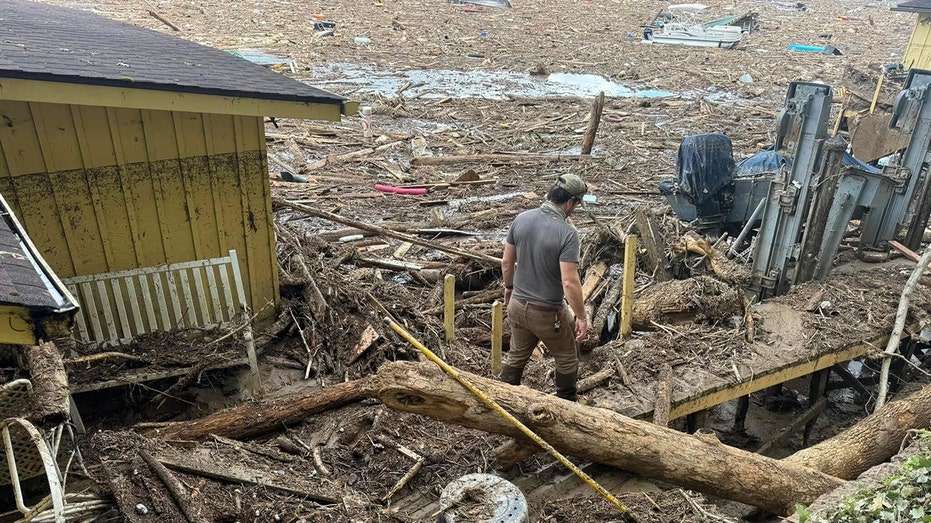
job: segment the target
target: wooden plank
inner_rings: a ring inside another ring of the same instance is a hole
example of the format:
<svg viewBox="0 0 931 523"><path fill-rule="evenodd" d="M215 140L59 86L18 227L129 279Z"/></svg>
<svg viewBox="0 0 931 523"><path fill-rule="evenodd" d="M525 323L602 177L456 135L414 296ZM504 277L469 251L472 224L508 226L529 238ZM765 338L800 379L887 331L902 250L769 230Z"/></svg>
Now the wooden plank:
<svg viewBox="0 0 931 523"><path fill-rule="evenodd" d="M247 308L247 297L245 293L242 272L239 265L237 252L231 249L230 254L230 268L231 268L237 293L238 301L229 303L231 308L235 308L238 306L243 308ZM231 311L231 315L236 313Z"/></svg>
<svg viewBox="0 0 931 523"><path fill-rule="evenodd" d="M107 332L104 335L98 342L106 342L119 343L119 336L114 321L109 296L104 281L98 280L96 283L96 288L98 295L100 308L101 308L106 325Z"/></svg>
<svg viewBox="0 0 931 523"><path fill-rule="evenodd" d="M637 236L633 235L628 235L624 241L625 249L623 275L623 288L621 312L620 336L624 338L628 337L632 331L632 313L633 293L635 284L636 268L636 262Z"/></svg>
<svg viewBox="0 0 931 523"><path fill-rule="evenodd" d="M94 296L93 289L90 282L81 283L81 296L83 301L81 303L81 311L87 314L92 328L93 336L91 339L99 341L104 339L104 336L97 310L97 302Z"/></svg>
<svg viewBox="0 0 931 523"><path fill-rule="evenodd" d="M139 304L138 294L137 294L133 278L129 276L122 278L127 291L127 297L129 302L135 329L136 336L146 333Z"/></svg>
<svg viewBox="0 0 931 523"><path fill-rule="evenodd" d="M231 466L221 467L203 462L193 463L188 458L183 461L162 457L158 460L167 467L184 472L227 482L256 485L293 494L322 503L332 504L339 503L340 499L316 492L294 488L276 483L265 477L260 471L244 469L237 466Z"/></svg>
<svg viewBox="0 0 931 523"><path fill-rule="evenodd" d="M148 322L148 330L145 332L150 332L158 330L158 324L148 283L148 275L138 275L137 277L139 282L146 314L146 318ZM159 277L156 273L155 278Z"/></svg>
<svg viewBox="0 0 931 523"><path fill-rule="evenodd" d="M169 310L167 302L162 273L153 273L152 278L158 307L157 308L160 314L162 322L161 327L162 330L170 330L173 326L171 318L169 315Z"/></svg>
<svg viewBox="0 0 931 523"><path fill-rule="evenodd" d="M492 374L496 376L500 374L502 370L503 334L503 303L496 299L492 306L492 335L491 344L492 348L491 353L491 366Z"/></svg>
<svg viewBox="0 0 931 523"><path fill-rule="evenodd" d="M211 302L213 308L214 318L217 324L223 323L224 319L215 276L216 267L212 266L206 266L205 270L207 278L207 282L210 294ZM224 270L221 266L220 270Z"/></svg>
<svg viewBox="0 0 931 523"><path fill-rule="evenodd" d="M455 340L455 276L451 274L444 275L444 292L443 296L444 300L444 315L445 339L447 342Z"/></svg>
<svg viewBox="0 0 931 523"><path fill-rule="evenodd" d="M227 314L227 321L231 321L235 317L236 309L235 301L232 296L232 290L228 273L230 266L226 265L222 266L218 266L222 285L223 294L226 301L225 302Z"/></svg>
<svg viewBox="0 0 931 523"><path fill-rule="evenodd" d="M130 326L124 300L124 296L120 284L120 279L109 279L110 287L112 291L112 298L117 310L117 317L121 328L122 336L117 336L122 342L127 342L134 337Z"/></svg>
<svg viewBox="0 0 931 523"><path fill-rule="evenodd" d="M755 453L765 455L775 446L781 445L792 435L796 433L802 427L819 415L825 409L827 402L826 398L822 396L807 410L798 418L793 421L779 433L761 446Z"/></svg>
<svg viewBox="0 0 931 523"><path fill-rule="evenodd" d="M75 298L77 300L81 307L75 317L76 323L78 329L79 337L82 342L89 343L91 340L87 328L87 323L85 320L84 307L85 307L84 303L80 297L81 295L78 291L77 285L66 285L69 291Z"/></svg>
<svg viewBox="0 0 931 523"><path fill-rule="evenodd" d="M357 360L380 338L380 334L369 324L367 324L353 350L350 358L348 362L350 365Z"/></svg>
<svg viewBox="0 0 931 523"><path fill-rule="evenodd" d="M598 263L590 267L585 276L585 279L582 285L582 290L583 302L588 300L601 282L608 268L607 264L604 262L598 262Z"/></svg>
<svg viewBox="0 0 931 523"><path fill-rule="evenodd" d="M175 368L175 369L146 372L127 373L106 381L81 384L72 384L71 387L72 392L79 393L105 389L120 386L186 375L192 371L190 367ZM248 358L244 357L228 361L208 368L215 369L226 368L238 366L248 366L250 362Z"/></svg>
<svg viewBox="0 0 931 523"><path fill-rule="evenodd" d="M180 285L185 304L185 310L184 314L185 318L185 326L190 327L197 325L196 312L196 306L193 299L193 295L188 276L188 270L179 270L177 273L180 281Z"/></svg>
<svg viewBox="0 0 931 523"><path fill-rule="evenodd" d="M166 326L164 330L172 330L184 324L185 327L189 327L184 321L185 314L182 310L176 282L173 271L165 271L164 274L165 280L167 284L168 295L170 298L173 315L172 317L174 322Z"/></svg>
<svg viewBox="0 0 931 523"><path fill-rule="evenodd" d="M210 306L206 295L200 268L191 269L194 282L195 291L197 296L197 308L199 309L201 317L201 326L208 326L212 324L212 320L210 314Z"/></svg>

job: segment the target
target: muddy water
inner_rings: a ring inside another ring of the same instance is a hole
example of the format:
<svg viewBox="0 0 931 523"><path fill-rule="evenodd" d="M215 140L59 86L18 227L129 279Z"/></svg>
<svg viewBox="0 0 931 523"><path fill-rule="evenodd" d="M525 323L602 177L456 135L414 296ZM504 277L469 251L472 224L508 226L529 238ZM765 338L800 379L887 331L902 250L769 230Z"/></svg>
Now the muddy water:
<svg viewBox="0 0 931 523"><path fill-rule="evenodd" d="M403 97L432 99L449 97L460 98L479 98L499 100L507 97L538 98L568 96L591 97L603 92L609 98L657 98L678 96L671 92L651 89L640 86L626 86L596 75L567 73L556 73L538 76L502 70L478 70L464 71L437 69L419 70L383 69L372 64L332 63L315 69L311 82L316 86L328 89L353 90L364 93L376 93L392 98L404 87Z"/></svg>

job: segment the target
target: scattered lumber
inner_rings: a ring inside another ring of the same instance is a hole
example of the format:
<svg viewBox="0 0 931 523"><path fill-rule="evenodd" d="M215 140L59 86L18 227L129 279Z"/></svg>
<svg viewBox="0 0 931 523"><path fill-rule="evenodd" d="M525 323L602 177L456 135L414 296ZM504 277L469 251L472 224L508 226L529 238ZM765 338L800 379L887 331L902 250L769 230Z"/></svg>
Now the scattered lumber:
<svg viewBox="0 0 931 523"><path fill-rule="evenodd" d="M247 438L279 430L285 425L298 423L308 416L361 400L365 397L365 389L364 385L368 378L339 383L307 395L248 403L219 411L200 419L174 423L149 431L148 435L165 440L205 440L216 435L237 439Z"/></svg>
<svg viewBox="0 0 931 523"><path fill-rule="evenodd" d="M418 237L396 232L376 226L342 217L333 213L313 208L278 198L272 199L276 204L287 207L300 212L360 229L370 231L382 236L397 239L418 245L457 255L483 263L496 266L500 265L500 259L488 255L478 254L454 247L422 239Z"/></svg>
<svg viewBox="0 0 931 523"><path fill-rule="evenodd" d="M713 435L690 435L642 421L631 419L606 409L590 408L523 387L517 387L467 373L461 372L471 383L501 405L558 450L592 461L617 466L644 476L663 480L712 495L746 503L777 514L788 514L796 503L810 503L820 495L842 485L842 480L797 464L778 461L721 444ZM449 423L514 437L522 434L517 427L509 424L453 379L432 363L395 362L382 367L372 381L366 383L366 393L395 410L420 414Z"/></svg>
<svg viewBox="0 0 931 523"><path fill-rule="evenodd" d="M541 154L475 154L471 155L429 156L416 157L412 158L411 165L445 165L474 162L489 163L549 162L570 161L587 161L593 158L589 155L563 155Z"/></svg>

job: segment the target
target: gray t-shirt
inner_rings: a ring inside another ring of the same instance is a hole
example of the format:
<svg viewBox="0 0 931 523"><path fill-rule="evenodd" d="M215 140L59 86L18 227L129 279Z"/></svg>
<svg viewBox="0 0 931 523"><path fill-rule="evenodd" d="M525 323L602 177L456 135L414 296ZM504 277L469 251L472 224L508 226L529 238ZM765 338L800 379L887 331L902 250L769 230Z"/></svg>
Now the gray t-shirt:
<svg viewBox="0 0 931 523"><path fill-rule="evenodd" d="M538 208L520 213L513 222L507 234L507 242L516 247L517 263L512 297L522 301L528 301L558 308L564 304L564 294L561 277L560 262L580 263L580 242L577 230L566 222L562 217L551 211Z"/></svg>

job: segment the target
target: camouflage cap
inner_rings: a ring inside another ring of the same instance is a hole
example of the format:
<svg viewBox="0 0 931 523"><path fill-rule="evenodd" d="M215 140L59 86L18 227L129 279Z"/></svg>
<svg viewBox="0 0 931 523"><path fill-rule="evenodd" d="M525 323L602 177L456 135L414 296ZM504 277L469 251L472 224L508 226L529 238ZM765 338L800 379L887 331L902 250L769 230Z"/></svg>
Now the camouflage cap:
<svg viewBox="0 0 931 523"><path fill-rule="evenodd" d="M580 199L587 193L588 189L587 184L578 176L574 174L563 174L558 177L555 185L566 190L571 195L576 198Z"/></svg>

